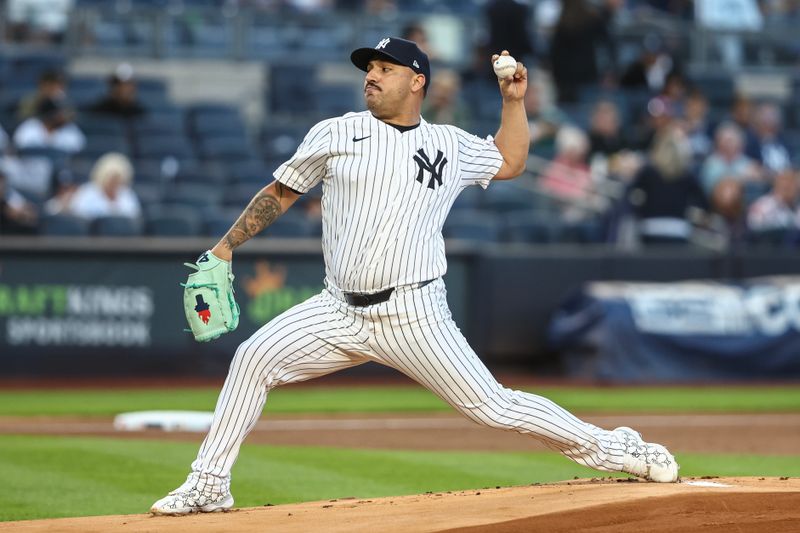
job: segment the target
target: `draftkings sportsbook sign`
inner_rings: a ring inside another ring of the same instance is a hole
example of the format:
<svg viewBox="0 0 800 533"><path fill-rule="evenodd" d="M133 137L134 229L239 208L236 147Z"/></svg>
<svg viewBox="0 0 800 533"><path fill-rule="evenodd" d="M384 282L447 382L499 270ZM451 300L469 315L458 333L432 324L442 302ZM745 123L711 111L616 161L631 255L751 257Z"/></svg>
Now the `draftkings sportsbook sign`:
<svg viewBox="0 0 800 533"><path fill-rule="evenodd" d="M145 347L151 345L151 318L154 312L153 290L144 286L105 285L29 284L14 285L0 284L0 318L4 319L6 343L12 346L66 346Z"/></svg>

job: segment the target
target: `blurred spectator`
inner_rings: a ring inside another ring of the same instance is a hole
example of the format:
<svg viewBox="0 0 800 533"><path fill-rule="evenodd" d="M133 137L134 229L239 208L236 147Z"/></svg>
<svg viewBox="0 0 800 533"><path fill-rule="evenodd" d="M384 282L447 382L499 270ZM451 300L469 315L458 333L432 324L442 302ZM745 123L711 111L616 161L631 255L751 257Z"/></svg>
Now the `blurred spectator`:
<svg viewBox="0 0 800 533"><path fill-rule="evenodd" d="M739 93L734 96L727 122L732 122L740 128L745 138L745 147L756 141L755 134L751 126L753 122L753 102L746 95ZM720 127L717 123L714 133L716 136L716 127Z"/></svg>
<svg viewBox="0 0 800 533"><path fill-rule="evenodd" d="M737 182L762 181L762 175L757 164L743 153L744 145L744 136L741 129L733 123L726 123L719 126L715 134L715 150L704 162L700 172L701 184L706 193L711 195L720 181L726 178Z"/></svg>
<svg viewBox="0 0 800 533"><path fill-rule="evenodd" d="M685 99L687 92L687 87L686 80L681 72L673 69L666 77L660 95L663 98L667 99L673 107L676 114L681 114L685 103Z"/></svg>
<svg viewBox="0 0 800 533"><path fill-rule="evenodd" d="M723 177L713 188L710 201L712 207L718 218L712 221L712 227L723 233L731 243L736 243L744 240L746 229L744 190L742 183L734 178Z"/></svg>
<svg viewBox="0 0 800 533"><path fill-rule="evenodd" d="M494 74L491 62L486 59L496 52L490 52L487 46L483 44L478 43L472 46L470 59L466 66L461 72L461 81L465 86L474 83L485 83L487 79L496 82L496 75Z"/></svg>
<svg viewBox="0 0 800 533"><path fill-rule="evenodd" d="M69 13L73 7L75 0L9 0L6 4L7 14L10 25L10 34L13 41L18 42L57 43L62 41L67 28Z"/></svg>
<svg viewBox="0 0 800 533"><path fill-rule="evenodd" d="M555 139L561 125L568 121L568 116L554 104L545 102L544 87L542 83L535 79L530 81L524 98L524 102L531 136L531 150L546 157L552 157L555 152Z"/></svg>
<svg viewBox="0 0 800 533"><path fill-rule="evenodd" d="M550 43L550 67L557 89L559 102L574 102L578 100L581 87L589 85L597 85L606 78L614 68L615 48L609 29L614 10L619 3L608 1L599 8L586 0L563 0L561 12ZM603 52L607 63L603 69L600 64L597 52Z"/></svg>
<svg viewBox="0 0 800 533"><path fill-rule="evenodd" d="M400 37L404 39L412 41L416 43L420 49L428 55L429 61L433 62L438 60L436 53L431 48L430 43L426 32L423 26L420 22L415 21L406 25L402 30Z"/></svg>
<svg viewBox="0 0 800 533"><path fill-rule="evenodd" d="M439 124L452 124L464 128L468 120L468 115L466 110L459 100L460 86L460 80L457 73L449 69L440 69L433 78L427 95L423 104L423 114L428 122Z"/></svg>
<svg viewBox="0 0 800 533"><path fill-rule="evenodd" d="M676 113L675 108L671 100L662 96L658 96L649 100L646 106L642 122L636 125L633 138L628 140L632 146L644 151L651 149L653 141L656 135L661 129L672 126L675 122Z"/></svg>
<svg viewBox="0 0 800 533"><path fill-rule="evenodd" d="M590 170L586 160L589 148L589 141L585 133L579 128L572 126L562 126L558 132L556 138L556 157L546 168L539 182L540 186L554 196L562 200L577 204L585 204L589 202L593 191Z"/></svg>
<svg viewBox="0 0 800 533"><path fill-rule="evenodd" d="M682 130L674 124L657 131L648 158L648 162L637 174L630 188L629 199L640 222L639 229L641 240L646 243L673 243L687 242L691 233L691 225L687 218L687 210L692 207L705 207L704 195L694 175L691 171L692 158L690 141Z"/></svg>
<svg viewBox="0 0 800 533"><path fill-rule="evenodd" d="M791 168L778 173L775 177L771 191L758 199L749 207L747 224L749 229L756 231L762 231L774 229L786 229L797 228L800 221L800 212L797 207L798 197L800 190L800 185L796 171Z"/></svg>
<svg viewBox="0 0 800 533"><path fill-rule="evenodd" d="M35 207L9 185L4 171L0 168L0 234L6 235L13 234L31 234L37 231L38 215Z"/></svg>
<svg viewBox="0 0 800 533"><path fill-rule="evenodd" d="M495 54L507 49L510 55L530 67L534 58L534 38L530 28L532 19L531 8L527 3L515 0L490 0L486 7L485 12L488 28L488 48Z"/></svg>
<svg viewBox="0 0 800 533"><path fill-rule="evenodd" d="M121 216L138 219L141 215L141 205L131 186L133 178L133 168L127 157L118 153L109 153L102 156L95 164L90 173L90 182L80 186L71 197L67 206L66 211L74 215L91 220L99 217L110 216Z"/></svg>
<svg viewBox="0 0 800 533"><path fill-rule="evenodd" d="M44 203L43 208L44 213L49 215L68 214L70 211L70 205L73 198L79 187L74 181L64 181L55 183L55 194Z"/></svg>
<svg viewBox="0 0 800 533"><path fill-rule="evenodd" d="M614 102L607 100L601 100L595 104L591 115L589 131L590 149L590 157L595 155L600 154L606 157L610 157L628 148L628 144L623 135L620 125L620 120L618 108Z"/></svg>
<svg viewBox="0 0 800 533"><path fill-rule="evenodd" d="M644 38L640 55L634 62L627 66L620 79L620 86L627 89L647 89L654 93L660 93L664 87L668 76L675 68L675 62L672 56L667 52L662 39L659 35L650 32Z"/></svg>
<svg viewBox="0 0 800 533"><path fill-rule="evenodd" d="M683 125L689 140L693 157L695 163L698 163L707 157L711 151L713 145L711 137L711 125L709 119L709 109L708 102L704 94L698 90L694 90L687 95L683 111Z"/></svg>
<svg viewBox="0 0 800 533"><path fill-rule="evenodd" d="M144 114L147 109L137 100L137 86L133 69L130 64L124 63L118 66L113 75L109 78L107 95L90 106L88 110L95 113L114 115L123 118L132 118Z"/></svg>
<svg viewBox="0 0 800 533"><path fill-rule="evenodd" d="M777 105L770 103L762 103L756 110L753 117L753 135L746 146L746 154L755 161L761 163L764 168L771 173L777 173L789 168L791 164L791 155L780 134L781 128L781 114Z"/></svg>
<svg viewBox="0 0 800 533"><path fill-rule="evenodd" d="M751 122L752 114L752 102L747 96L741 93L737 93L731 103L730 116L731 120L736 123L739 127L744 129L748 128Z"/></svg>
<svg viewBox="0 0 800 533"><path fill-rule="evenodd" d="M601 100L594 105L590 121L589 134L590 147L589 158L592 174L595 179L609 177L629 181L641 167L641 156L631 151L631 146L622 130L618 108L614 102L607 100Z"/></svg>
<svg viewBox="0 0 800 533"><path fill-rule="evenodd" d="M36 116L26 120L17 127L13 137L14 144L18 150L35 149L52 149L71 154L77 153L83 149L86 143L86 138L79 128L72 122L74 115L73 111L67 108L62 100L48 98L40 99L39 104L36 109Z"/></svg>
<svg viewBox="0 0 800 533"><path fill-rule="evenodd" d="M0 171L4 174L8 187L28 196L43 200L51 193L52 183L53 165L47 157L30 157L20 158L9 150L0 160Z"/></svg>
<svg viewBox="0 0 800 533"><path fill-rule="evenodd" d="M42 101L47 99L56 100L64 100L66 96L65 88L66 84L64 76L62 72L55 70L50 70L43 72L39 79L36 91L23 97L19 102L17 108L17 119L24 120L35 116L37 110L39 105Z"/></svg>

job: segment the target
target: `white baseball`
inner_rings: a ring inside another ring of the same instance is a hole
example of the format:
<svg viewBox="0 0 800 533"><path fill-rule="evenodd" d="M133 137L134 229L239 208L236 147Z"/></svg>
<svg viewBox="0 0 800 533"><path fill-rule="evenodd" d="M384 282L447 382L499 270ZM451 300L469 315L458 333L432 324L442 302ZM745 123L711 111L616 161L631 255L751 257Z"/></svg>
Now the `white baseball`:
<svg viewBox="0 0 800 533"><path fill-rule="evenodd" d="M500 56L493 64L494 71L499 79L504 79L514 74L516 70L517 64L516 60L511 56Z"/></svg>

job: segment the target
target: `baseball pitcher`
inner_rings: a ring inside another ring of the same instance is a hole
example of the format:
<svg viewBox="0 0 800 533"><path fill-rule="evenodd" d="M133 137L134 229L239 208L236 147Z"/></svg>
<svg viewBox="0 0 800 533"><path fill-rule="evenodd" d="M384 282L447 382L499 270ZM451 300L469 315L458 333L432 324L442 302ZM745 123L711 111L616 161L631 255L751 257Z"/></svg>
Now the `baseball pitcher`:
<svg viewBox="0 0 800 533"><path fill-rule="evenodd" d="M429 124L421 116L421 106L431 79L428 57L413 42L389 36L372 48L359 48L350 55L354 65L365 72L364 89L367 110L322 121L311 128L294 155L274 172L274 181L258 192L225 236L195 264L198 271L187 284L186 311L197 333L209 322L214 331L200 339L212 338L232 329L238 321L238 309L233 301L231 263L233 251L273 222L303 194L322 181L323 241L326 289L268 322L238 347L216 406L212 424L185 483L152 505L151 513L173 515L224 510L232 507L231 472L243 440L259 419L269 391L280 385L307 380L370 361L388 365L420 383L475 423L526 434L578 463L603 471L626 472L655 482L676 482L679 466L664 446L644 442L638 433L627 427L608 431L582 421L544 397L505 388L497 382L465 340L453 320L446 301L443 223L458 194L468 186L488 187L493 180L513 179L524 171L530 140L523 99L527 86L527 71L523 64L513 66L507 52L493 56L503 102L500 126L494 138L481 139L453 126Z"/></svg>

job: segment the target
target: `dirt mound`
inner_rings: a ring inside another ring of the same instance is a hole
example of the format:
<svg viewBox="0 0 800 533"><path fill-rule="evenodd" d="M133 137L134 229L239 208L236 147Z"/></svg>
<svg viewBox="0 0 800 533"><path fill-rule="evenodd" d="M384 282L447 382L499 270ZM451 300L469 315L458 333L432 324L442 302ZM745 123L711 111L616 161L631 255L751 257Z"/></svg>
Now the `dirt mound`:
<svg viewBox="0 0 800 533"><path fill-rule="evenodd" d="M2 523L0 531L31 532L172 532L180 528L196 533L221 531L330 532L517 532L590 530L597 533L625 530L667 532L701 531L774 532L796 532L800 523L800 479L752 478L686 479L677 484L657 484L606 478L542 485L362 500L348 499L235 510L231 512L181 517L153 517L145 515L106 516Z"/></svg>

